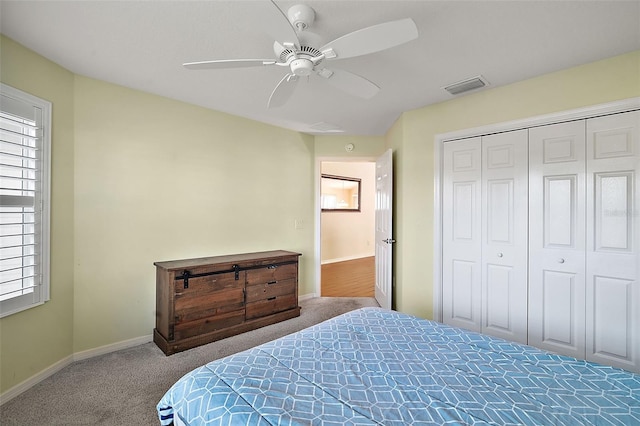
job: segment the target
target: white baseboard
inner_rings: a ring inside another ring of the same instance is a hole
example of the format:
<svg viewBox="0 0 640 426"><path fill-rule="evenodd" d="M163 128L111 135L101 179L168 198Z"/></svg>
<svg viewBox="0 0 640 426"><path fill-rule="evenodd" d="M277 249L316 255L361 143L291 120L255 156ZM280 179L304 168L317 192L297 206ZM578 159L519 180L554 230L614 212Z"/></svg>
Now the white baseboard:
<svg viewBox="0 0 640 426"><path fill-rule="evenodd" d="M310 293L303 295L299 295L299 302L302 301L310 299L317 297L317 294L315 293Z"/></svg>
<svg viewBox="0 0 640 426"><path fill-rule="evenodd" d="M61 370L73 362L73 355L69 355L24 381L12 387L0 395L0 406L21 394L37 384Z"/></svg>
<svg viewBox="0 0 640 426"><path fill-rule="evenodd" d="M100 347L74 353L73 357L73 361L78 361L94 357L140 345L146 343L153 341L153 335L146 335L112 344L101 346Z"/></svg>
<svg viewBox="0 0 640 426"><path fill-rule="evenodd" d="M0 395L0 406L14 398L49 377L76 361L82 360L106 354L112 352L140 345L152 341L152 335L147 335L107 345L96 348L75 353L64 358L22 382L9 389Z"/></svg>
<svg viewBox="0 0 640 426"><path fill-rule="evenodd" d="M335 263L359 259L370 257L374 257L376 255L374 254L365 254L361 255L358 255L339 258L330 259L326 259L321 261L321 264L326 264Z"/></svg>

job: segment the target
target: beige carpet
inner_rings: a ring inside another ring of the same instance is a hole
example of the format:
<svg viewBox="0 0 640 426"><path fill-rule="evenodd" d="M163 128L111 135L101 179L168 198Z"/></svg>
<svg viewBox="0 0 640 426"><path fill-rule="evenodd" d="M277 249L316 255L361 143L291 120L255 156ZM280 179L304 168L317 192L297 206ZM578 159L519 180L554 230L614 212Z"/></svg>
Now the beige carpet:
<svg viewBox="0 0 640 426"><path fill-rule="evenodd" d="M220 358L294 332L346 312L365 306L379 306L373 298L315 298L301 302L301 316L293 319L212 343L167 357L152 342L132 348L77 362L67 367L0 407L0 423L4 426L65 425L159 425L154 407L172 384L189 371L212 360Z"/></svg>

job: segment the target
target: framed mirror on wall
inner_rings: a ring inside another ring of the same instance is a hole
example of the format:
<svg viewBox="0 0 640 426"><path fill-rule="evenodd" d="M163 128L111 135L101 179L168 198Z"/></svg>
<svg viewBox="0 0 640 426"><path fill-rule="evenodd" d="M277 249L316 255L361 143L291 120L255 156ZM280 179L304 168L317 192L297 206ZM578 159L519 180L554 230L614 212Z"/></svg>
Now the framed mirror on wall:
<svg viewBox="0 0 640 426"><path fill-rule="evenodd" d="M321 174L321 209L324 213L333 211L340 212L360 212L361 208L361 179L355 178L331 175L325 174Z"/></svg>

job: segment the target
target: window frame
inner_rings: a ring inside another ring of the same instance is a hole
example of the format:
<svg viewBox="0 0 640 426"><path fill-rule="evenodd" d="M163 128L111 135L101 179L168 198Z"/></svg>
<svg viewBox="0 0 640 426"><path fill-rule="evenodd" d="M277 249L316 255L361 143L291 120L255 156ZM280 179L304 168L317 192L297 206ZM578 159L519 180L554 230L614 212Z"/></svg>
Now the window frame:
<svg viewBox="0 0 640 426"><path fill-rule="evenodd" d="M0 301L0 318L5 317L41 305L50 300L50 258L51 254L50 241L51 191L51 126L52 106L51 102L45 100L0 82L0 95L28 104L34 108L38 108L42 111L41 136L40 147L41 151L40 168L36 169L41 178L40 205L35 207L40 209L40 221L41 225L39 230L40 236L40 249L36 255L39 259L41 280L38 286L38 291L24 295L18 296ZM17 116L14 112L4 109L0 101L0 110Z"/></svg>
<svg viewBox="0 0 640 426"><path fill-rule="evenodd" d="M321 174L320 192L321 206L321 212L361 212L361 193L362 179L358 178L326 174ZM355 184L356 186L355 194L357 207L327 207L324 202L324 198L332 195L328 193L323 193L326 184L330 183L327 181L337 181L350 184Z"/></svg>

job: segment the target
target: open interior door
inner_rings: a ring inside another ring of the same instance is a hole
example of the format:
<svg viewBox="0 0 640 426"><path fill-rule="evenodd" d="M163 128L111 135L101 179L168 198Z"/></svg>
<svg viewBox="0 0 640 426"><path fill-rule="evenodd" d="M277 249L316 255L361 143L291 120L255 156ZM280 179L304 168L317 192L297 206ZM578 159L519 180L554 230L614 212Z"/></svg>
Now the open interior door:
<svg viewBox="0 0 640 426"><path fill-rule="evenodd" d="M394 240L392 234L393 175L392 156L392 150L388 149L376 162L375 228L375 298L381 307L388 309L392 309L392 256Z"/></svg>

